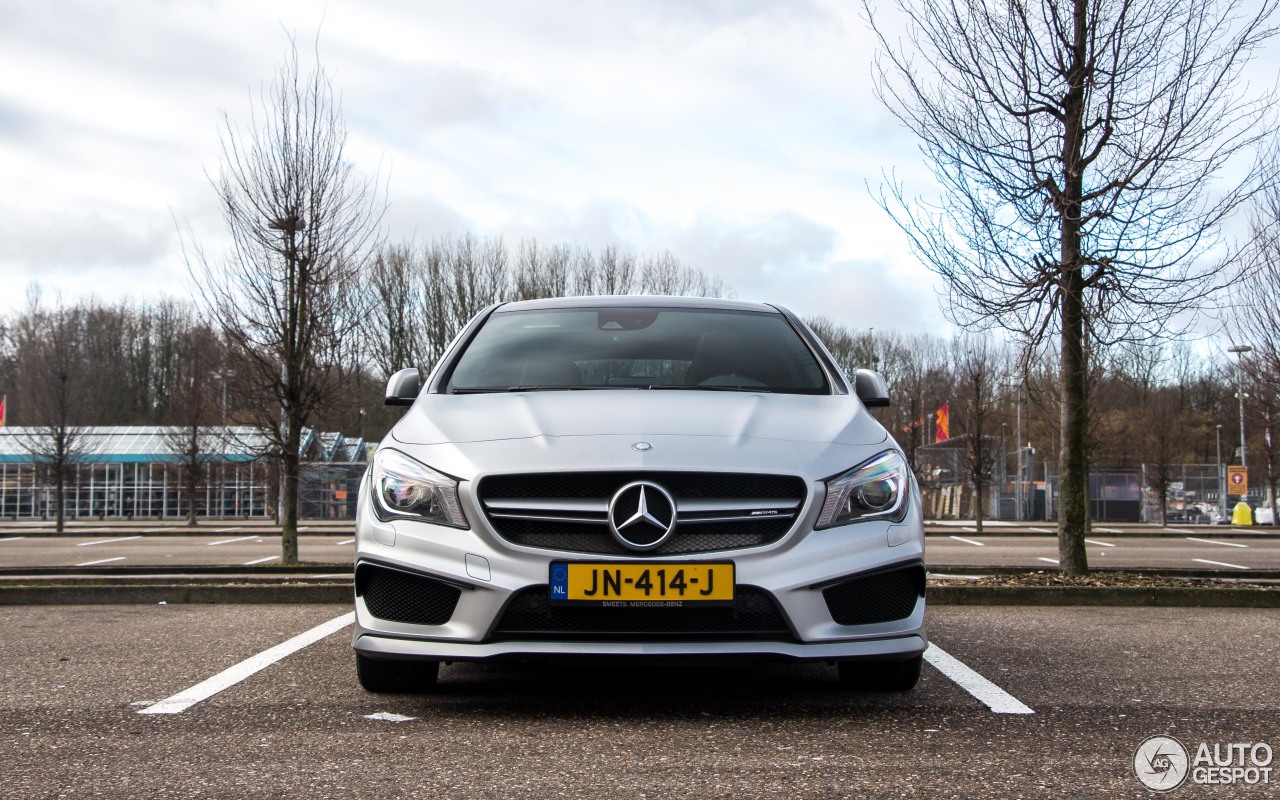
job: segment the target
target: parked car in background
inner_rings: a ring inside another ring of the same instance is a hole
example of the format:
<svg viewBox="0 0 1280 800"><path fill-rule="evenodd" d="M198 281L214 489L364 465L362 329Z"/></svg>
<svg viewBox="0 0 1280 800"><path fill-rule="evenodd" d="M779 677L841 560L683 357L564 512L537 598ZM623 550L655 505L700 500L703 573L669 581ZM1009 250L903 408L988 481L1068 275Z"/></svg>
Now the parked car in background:
<svg viewBox="0 0 1280 800"><path fill-rule="evenodd" d="M358 678L369 692L425 690L436 681L440 663L473 660L675 659L738 662L756 659L831 662L853 688L905 690L916 685L925 648L924 539L918 487L900 448L866 409L889 404L887 388L881 376L862 369L849 381L811 331L786 309L764 304L669 297L586 297L500 304L483 311L464 329L425 382L413 368L390 379L386 402L411 407L378 448L361 488L357 523L354 645Z"/></svg>

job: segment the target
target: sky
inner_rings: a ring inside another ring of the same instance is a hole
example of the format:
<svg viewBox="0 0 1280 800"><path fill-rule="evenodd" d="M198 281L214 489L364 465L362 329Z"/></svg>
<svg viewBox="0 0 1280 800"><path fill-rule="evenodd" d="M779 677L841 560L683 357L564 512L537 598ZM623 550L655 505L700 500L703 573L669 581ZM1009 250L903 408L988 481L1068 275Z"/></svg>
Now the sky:
<svg viewBox="0 0 1280 800"><path fill-rule="evenodd" d="M193 293L183 254L183 229L214 253L227 242L209 176L218 173L221 114L242 125L296 36L305 68L317 52L339 95L349 132L348 155L362 173L384 179L390 204L385 231L389 242L423 241L445 234L501 235L512 247L524 237L596 247L611 243L640 255L669 251L684 263L725 281L740 299L780 303L805 316L823 315L854 328L946 333L931 275L911 257L905 238L872 200L884 169L925 177L914 140L875 100L870 86L871 35L853 2L712 0L444 2L231 0L174 3L163 0L0 0L0 287L0 313L20 308L34 280L46 297L150 300Z"/></svg>
<svg viewBox="0 0 1280 800"><path fill-rule="evenodd" d="M640 256L669 251L685 264L726 282L739 299L779 303L806 317L824 316L854 329L949 335L937 279L912 256L906 238L873 199L890 171L915 195L934 190L915 138L877 102L872 90L873 36L854 0L469 0L465 2L246 0L0 0L0 314L22 307L33 280L47 297L150 300L193 295L183 249L225 250L227 239L210 179L220 169L220 120L243 126L295 37L306 69L318 58L338 91L349 132L347 155L362 173L383 180L390 204L385 233L389 242L423 242L442 235L502 236L512 248L524 238L598 248L611 243Z"/></svg>

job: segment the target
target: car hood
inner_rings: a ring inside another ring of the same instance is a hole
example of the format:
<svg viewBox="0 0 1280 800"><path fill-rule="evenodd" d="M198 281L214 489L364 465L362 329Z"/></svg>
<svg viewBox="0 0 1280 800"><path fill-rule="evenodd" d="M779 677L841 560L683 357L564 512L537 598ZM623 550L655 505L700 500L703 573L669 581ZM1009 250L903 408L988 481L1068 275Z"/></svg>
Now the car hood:
<svg viewBox="0 0 1280 800"><path fill-rule="evenodd" d="M889 437L855 397L660 390L585 390L463 395L427 395L420 397L382 445L402 448L431 467L465 481L490 473L616 469L660 469L787 472L819 479L847 469L881 449Z"/></svg>
<svg viewBox="0 0 1280 800"><path fill-rule="evenodd" d="M846 395L796 395L760 393L644 390L554 391L456 395L433 394L420 397L393 431L393 438L406 444L431 445L551 437L621 435L632 436L690 436L856 445L884 442L887 434L854 397Z"/></svg>

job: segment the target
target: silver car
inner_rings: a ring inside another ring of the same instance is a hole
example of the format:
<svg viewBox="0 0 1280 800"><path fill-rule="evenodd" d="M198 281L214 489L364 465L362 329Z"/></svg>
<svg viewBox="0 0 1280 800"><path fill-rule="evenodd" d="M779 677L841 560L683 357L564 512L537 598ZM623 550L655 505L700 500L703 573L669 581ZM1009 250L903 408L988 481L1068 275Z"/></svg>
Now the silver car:
<svg viewBox="0 0 1280 800"><path fill-rule="evenodd" d="M372 692L424 690L436 682L440 662L506 659L804 660L835 663L845 684L869 689L906 690L915 686L926 646L924 544L919 489L899 447L866 409L889 404L884 380L862 369L849 382L811 331L791 313L777 306L703 299L656 297L586 297L500 304L483 311L461 332L424 384L412 368L390 379L386 403L411 407L378 447L360 490L356 546L354 646L360 683Z"/></svg>

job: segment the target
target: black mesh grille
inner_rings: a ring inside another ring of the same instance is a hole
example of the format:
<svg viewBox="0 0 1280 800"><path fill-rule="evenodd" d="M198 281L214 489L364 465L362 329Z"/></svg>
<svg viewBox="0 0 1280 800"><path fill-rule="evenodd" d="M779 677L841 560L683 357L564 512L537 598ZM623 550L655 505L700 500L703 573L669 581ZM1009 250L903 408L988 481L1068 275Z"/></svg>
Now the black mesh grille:
<svg viewBox="0 0 1280 800"><path fill-rule="evenodd" d="M461 593L459 588L421 576L367 564L361 564L356 575L356 593L364 598L367 607L372 615L380 619L397 622L424 625L443 625L451 619Z"/></svg>
<svg viewBox="0 0 1280 800"><path fill-rule="evenodd" d="M531 640L544 639L611 640L750 639L793 641L794 637L771 596L757 587L737 586L733 605L703 607L691 605L675 608L637 608L565 606L551 604L548 586L529 587L517 593L501 617L492 635L493 640Z"/></svg>
<svg viewBox="0 0 1280 800"><path fill-rule="evenodd" d="M806 481L794 476L718 473L666 472L590 472L489 476L481 480L476 490L482 502L487 498L555 500L596 500L607 504L617 490L636 480L655 482L672 494L676 501L711 500L721 501L773 499L795 503L797 511L806 497ZM672 536L658 548L639 554L623 546L611 535L604 520L551 521L502 517L489 514L489 521L500 536L517 545L573 552L647 557L710 552L760 546L779 541L795 523L795 516L781 515L722 522L680 522Z"/></svg>
<svg viewBox="0 0 1280 800"><path fill-rule="evenodd" d="M860 625L892 621L905 618L911 614L925 590L925 571L922 565L914 565L848 581L825 589L823 594L834 621L841 625Z"/></svg>

